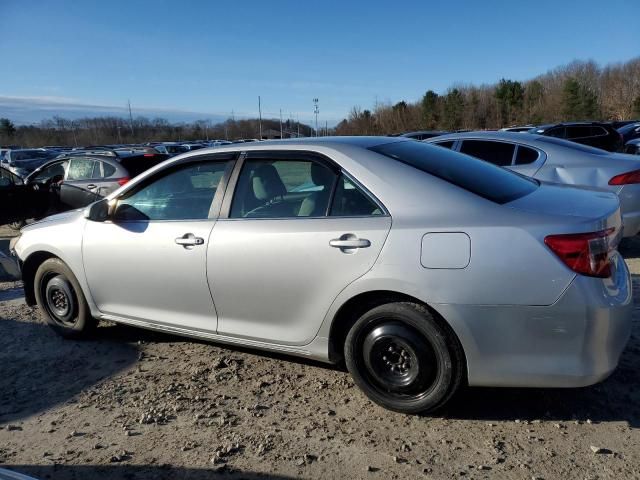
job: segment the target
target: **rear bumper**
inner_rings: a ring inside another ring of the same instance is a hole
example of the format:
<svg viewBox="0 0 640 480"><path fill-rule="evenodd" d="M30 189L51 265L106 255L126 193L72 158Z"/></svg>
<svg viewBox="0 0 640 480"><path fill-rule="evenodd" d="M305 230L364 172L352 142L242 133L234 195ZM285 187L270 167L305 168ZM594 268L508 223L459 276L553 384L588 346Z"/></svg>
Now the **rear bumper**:
<svg viewBox="0 0 640 480"><path fill-rule="evenodd" d="M534 387L582 387L602 381L614 371L630 336L633 305L629 272L621 256L616 254L614 277L604 280L578 275L557 302L550 306L467 306L439 305L433 306L449 321L461 340L467 359L469 385L475 386Z"/></svg>

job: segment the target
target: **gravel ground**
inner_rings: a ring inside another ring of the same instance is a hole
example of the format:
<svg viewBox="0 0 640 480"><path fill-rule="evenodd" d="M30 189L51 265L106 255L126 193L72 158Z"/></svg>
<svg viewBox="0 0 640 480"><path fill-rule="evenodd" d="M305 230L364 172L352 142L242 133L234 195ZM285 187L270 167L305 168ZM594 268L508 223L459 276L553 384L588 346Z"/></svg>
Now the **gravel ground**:
<svg viewBox="0 0 640 480"><path fill-rule="evenodd" d="M433 417L396 415L369 403L342 369L304 361L231 348L109 324L101 325L94 340L63 341L41 322L37 311L23 304L18 282L0 282L0 464L40 478L71 479L340 478L410 478L621 479L640 478L640 323L640 308L636 309L632 338L615 375L597 386L570 390L517 389L463 389L443 413ZM640 240L626 243L622 250L634 274L640 275ZM640 289L640 277L634 277L634 290Z"/></svg>

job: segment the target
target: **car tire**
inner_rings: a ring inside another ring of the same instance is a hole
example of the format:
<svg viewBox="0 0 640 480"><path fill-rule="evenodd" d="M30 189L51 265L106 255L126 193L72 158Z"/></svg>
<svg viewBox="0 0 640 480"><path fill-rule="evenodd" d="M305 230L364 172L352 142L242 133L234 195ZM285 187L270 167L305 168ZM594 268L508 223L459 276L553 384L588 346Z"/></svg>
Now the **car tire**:
<svg viewBox="0 0 640 480"><path fill-rule="evenodd" d="M57 258L51 258L44 261L37 270L34 279L34 290L37 303L47 323L52 329L65 338L81 338L90 335L95 329L97 322L92 316L84 295L77 279L68 266L61 260Z"/></svg>
<svg viewBox="0 0 640 480"><path fill-rule="evenodd" d="M465 371L463 350L453 332L436 318L424 305L408 302L397 302L378 306L368 311L357 320L349 332L345 342L345 363L356 384L373 402L389 410L409 414L433 412L442 407L452 396L462 383Z"/></svg>

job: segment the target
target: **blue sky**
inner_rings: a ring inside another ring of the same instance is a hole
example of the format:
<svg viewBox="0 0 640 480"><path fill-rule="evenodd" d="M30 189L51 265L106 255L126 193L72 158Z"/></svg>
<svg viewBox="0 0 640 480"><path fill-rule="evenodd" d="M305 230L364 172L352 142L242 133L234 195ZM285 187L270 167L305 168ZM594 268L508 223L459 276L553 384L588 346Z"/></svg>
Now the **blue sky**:
<svg viewBox="0 0 640 480"><path fill-rule="evenodd" d="M523 80L576 59L592 59L600 63L624 61L640 54L640 0L588 0L564 2L558 0L514 1L332 1L313 2L287 1L126 1L0 0L0 115L9 113L23 123L56 113L76 115L77 111L120 112L130 97L135 114L161 115L174 119L210 118L214 119L257 115L257 96L261 94L264 116L299 116L301 121L311 121L314 96L320 99L320 121L333 124L345 116L354 104L368 109L376 102L416 101L428 88L441 92L454 83L491 83L503 77Z"/></svg>

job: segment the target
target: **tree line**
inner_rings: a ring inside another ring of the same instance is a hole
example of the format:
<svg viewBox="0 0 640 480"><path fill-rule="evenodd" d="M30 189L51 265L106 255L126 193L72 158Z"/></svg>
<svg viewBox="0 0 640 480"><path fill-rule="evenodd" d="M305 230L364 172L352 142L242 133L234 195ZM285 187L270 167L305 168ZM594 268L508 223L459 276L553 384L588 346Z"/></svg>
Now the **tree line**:
<svg viewBox="0 0 640 480"><path fill-rule="evenodd" d="M188 123L172 123L163 118L150 119L142 116L131 119L112 116L84 118L72 120L57 116L33 125L16 125L9 119L0 117L0 145L9 145L13 144L25 147L54 146L83 146L113 144L143 143L153 141L182 141L251 138L259 138L260 124L259 119L229 119L222 123L214 124L206 120L200 120ZM308 136L312 134L312 129L309 125L286 120L282 125L285 138L292 136ZM280 134L280 121L275 119L262 119L262 133L272 130Z"/></svg>
<svg viewBox="0 0 640 480"><path fill-rule="evenodd" d="M377 103L371 110L354 106L348 116L336 126L336 135L372 135L396 133L415 130L495 129L515 125L531 125L564 121L597 120L622 120L640 117L640 56L624 63L610 64L603 67L592 61L576 61L548 72L535 78L523 82L503 78L497 84L483 85L453 85L443 95L428 89L418 102Z"/></svg>
<svg viewBox="0 0 640 480"><path fill-rule="evenodd" d="M354 106L347 117L327 133L341 135L383 135L415 130L494 129L514 125L538 124L562 121L595 120L622 120L640 117L640 56L626 62L601 66L592 61L576 61L526 81L503 79L492 85L454 85L441 95L430 89L417 102L377 103L371 110ZM0 117L0 144L17 144L23 146L39 146L48 145L81 146L105 144L140 143L151 141L178 141L218 139L259 138L260 126L258 119L229 120L216 124L203 120L187 123L172 123L162 118L137 117L132 120L113 116L70 120L57 116L34 125L15 125L8 119ZM283 124L284 136L310 136L316 134L310 125L287 121ZM262 119L262 131L274 130L280 133L280 121L275 119Z"/></svg>

